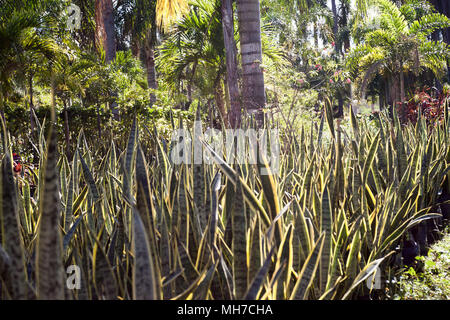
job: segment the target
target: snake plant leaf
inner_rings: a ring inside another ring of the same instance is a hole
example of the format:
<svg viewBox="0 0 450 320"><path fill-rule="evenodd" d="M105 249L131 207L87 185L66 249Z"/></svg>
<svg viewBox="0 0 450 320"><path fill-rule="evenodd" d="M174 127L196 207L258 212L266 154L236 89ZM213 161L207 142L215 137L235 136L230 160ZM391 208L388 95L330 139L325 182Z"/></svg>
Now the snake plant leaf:
<svg viewBox="0 0 450 320"><path fill-rule="evenodd" d="M314 279L315 275L320 259L324 242L325 237L325 233L323 231L319 238L313 247L304 264L300 272L296 283L294 288L291 293L290 300L303 300L306 298L307 290L311 285Z"/></svg>
<svg viewBox="0 0 450 320"><path fill-rule="evenodd" d="M256 210L260 213L263 220L266 225L270 225L271 221L269 217L261 203L256 197L254 193L248 186L242 178L238 176L236 172L211 148L207 143L203 142L206 148L212 155L221 169L227 177L230 182L235 186L237 183L237 181L239 178L241 186L243 190L246 201Z"/></svg>
<svg viewBox="0 0 450 320"><path fill-rule="evenodd" d="M326 186L322 195L321 204L322 204L321 211L321 232L325 233L324 243L321 256L320 267L321 290L325 291L326 284L328 280L330 262L332 251L332 213L331 202L329 196L328 186Z"/></svg>
<svg viewBox="0 0 450 320"><path fill-rule="evenodd" d="M144 225L136 208L133 208L133 249L135 260L133 267L133 300L154 300L158 297L157 288L162 286L156 282L161 280L155 277L155 269L147 233L146 233Z"/></svg>
<svg viewBox="0 0 450 320"><path fill-rule="evenodd" d="M100 194L98 189L91 171L89 167L81 154L79 152L79 156L82 167L84 177L89 187L89 192L92 198L93 202L96 206L97 210L96 211L98 219L99 222L98 222L97 226L100 227L103 225L103 218L101 210L100 210L98 205L100 200Z"/></svg>
<svg viewBox="0 0 450 320"><path fill-rule="evenodd" d="M198 285L197 289L195 290L193 299L196 300L205 300L207 297L211 286L212 280L217 268L219 261L216 261L208 270L201 282Z"/></svg>
<svg viewBox="0 0 450 320"><path fill-rule="evenodd" d="M217 228L219 219L219 197L218 193L220 189L221 185L221 175L218 171L215 175L211 184L211 207L210 230L210 236L209 234L210 243L212 247L216 245L217 232Z"/></svg>
<svg viewBox="0 0 450 320"><path fill-rule="evenodd" d="M38 299L47 300L62 300L65 296L64 290L65 286L65 275L62 263L62 246L61 229L59 225L60 200L58 191L57 162L57 147L56 128L52 126L50 129L50 133L44 171L44 188L43 186L40 208L40 217L37 244L36 265L36 283Z"/></svg>
<svg viewBox="0 0 450 320"><path fill-rule="evenodd" d="M69 184L69 188L67 191L66 204L64 216L64 228L66 234L69 230L71 226L73 218L73 204L74 186L74 182L73 173L70 177Z"/></svg>
<svg viewBox="0 0 450 320"><path fill-rule="evenodd" d="M364 184L367 180L367 176L368 178L369 171L372 166L373 161L375 157L376 151L378 149L379 141L379 137L380 133L378 131L378 133L373 140L369 149L369 151L363 167L363 175L362 177Z"/></svg>
<svg viewBox="0 0 450 320"><path fill-rule="evenodd" d="M246 226L245 207L241 183L238 180L236 186L235 200L232 217L232 232L233 270L234 296L238 299L243 297L247 288L247 258L246 247L247 249L246 240Z"/></svg>
<svg viewBox="0 0 450 320"><path fill-rule="evenodd" d="M20 229L19 212L16 190L12 169L12 162L8 151L3 159L0 176L1 180L0 192L1 198L0 218L1 228L0 233L2 237L2 245L9 256L10 266L9 270L11 279L15 280L10 283L10 294L13 299L26 299L27 295L27 290L24 260L24 251Z"/></svg>
<svg viewBox="0 0 450 320"><path fill-rule="evenodd" d="M342 299L347 299L351 294L355 288L370 276L376 272L379 266L382 262L387 256L384 257L373 261L366 266L361 271L355 279L350 287L344 295Z"/></svg>
<svg viewBox="0 0 450 320"><path fill-rule="evenodd" d="M252 281L245 295L244 296L244 300L254 300L257 298L258 294L262 287L265 278L269 270L269 268L272 262L272 257L275 251L275 245L269 252L266 257L262 266Z"/></svg>

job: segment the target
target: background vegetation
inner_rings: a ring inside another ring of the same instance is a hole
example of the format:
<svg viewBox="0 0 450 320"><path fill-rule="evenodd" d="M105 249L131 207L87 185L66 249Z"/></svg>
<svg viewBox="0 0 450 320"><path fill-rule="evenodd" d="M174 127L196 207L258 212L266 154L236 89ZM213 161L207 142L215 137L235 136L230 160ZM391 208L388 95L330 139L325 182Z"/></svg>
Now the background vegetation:
<svg viewBox="0 0 450 320"><path fill-rule="evenodd" d="M447 1L335 0L258 0L245 1L169 0L73 1L82 11L81 28L70 30L69 0L4 0L0 6L0 115L2 126L0 202L0 298L5 299L373 299L396 298L397 280L405 265L415 267L416 255L426 254L432 243L439 239L449 218L450 164L448 100L449 94L449 5ZM267 162L236 164L227 157L207 151L218 162L213 165L174 164L169 157L174 148L173 131L182 127L199 137L209 128L278 128L281 145L279 173L271 172ZM68 290L66 267L80 265L82 281L80 290ZM380 288L369 284L374 273L382 279ZM192 126L194 120L202 121L202 128ZM269 169L269 175L261 175L261 169Z"/></svg>

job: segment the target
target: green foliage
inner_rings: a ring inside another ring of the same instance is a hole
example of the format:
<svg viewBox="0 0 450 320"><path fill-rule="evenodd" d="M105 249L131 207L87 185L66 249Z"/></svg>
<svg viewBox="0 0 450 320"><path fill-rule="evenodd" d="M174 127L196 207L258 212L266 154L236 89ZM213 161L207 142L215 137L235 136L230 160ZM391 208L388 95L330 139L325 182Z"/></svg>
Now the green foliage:
<svg viewBox="0 0 450 320"><path fill-rule="evenodd" d="M447 60L450 55L448 45L443 42L437 42L429 40L429 36L436 30L450 26L448 18L441 14L435 13L427 13L419 17L408 13L412 10L410 4L400 8L390 0L374 0L380 16L379 24L366 30L359 44L349 52L346 60L348 68L359 87L358 95L365 99L365 92L369 83L377 74L381 74L385 77L390 77L406 71L413 71L416 75L427 69L432 70L439 78L445 69ZM412 15L415 20L410 20Z"/></svg>
<svg viewBox="0 0 450 320"><path fill-rule="evenodd" d="M449 288L450 288L449 274L450 260L448 254L450 247L450 238L448 235L438 243L433 246L426 257L417 257L417 259L422 266L422 270L417 271L411 267L403 272L400 277L398 285L398 291L393 299L406 300L448 300L450 296Z"/></svg>
<svg viewBox="0 0 450 320"><path fill-rule="evenodd" d="M280 170L275 176L265 162L255 166L246 162L236 166L225 159L210 165L173 164L170 159L174 146L166 143L160 133L147 127L142 120L128 124L125 137L118 137L100 147L81 131L77 140L77 150L71 162L63 153L57 157L54 131L50 129L51 140L45 142L43 130L38 145L40 164L22 177L16 177L18 192L11 195L13 180L4 180L0 199L3 206L15 198L18 205L16 212L21 231L0 232L2 237L15 237L24 243L22 254L35 279L46 279L41 270L33 268L33 247L49 258L39 260L39 266L52 270L54 284L51 288L38 281L37 298L62 298L87 299L191 299L228 299L238 297L257 299L350 299L369 293L364 281L380 266L387 275L391 273L391 253L413 226L425 220L438 217L432 210L449 166L446 145L439 143L437 137L448 140L448 119L427 130L425 125L399 127L397 118L390 124L382 113L379 119L369 121L352 116L353 135L332 119L329 105L326 112L327 124L311 132L316 138L325 132L331 137L329 142L316 143L315 139L303 139L301 144L281 136ZM82 272L81 290L64 291L59 280L60 265L80 265ZM6 272L21 272L8 262L14 254L8 246L0 254L0 267L7 265ZM59 230L64 230L62 251L50 237L57 237ZM2 297L8 299L10 292L3 288ZM269 175L260 175L260 168L268 170ZM254 247L259 248L259 259L256 259ZM27 191L31 184L35 189L32 195ZM208 147L213 158L221 158ZM11 277L1 277L11 285ZM28 280L33 295L33 282ZM35 247L36 235L40 239Z"/></svg>

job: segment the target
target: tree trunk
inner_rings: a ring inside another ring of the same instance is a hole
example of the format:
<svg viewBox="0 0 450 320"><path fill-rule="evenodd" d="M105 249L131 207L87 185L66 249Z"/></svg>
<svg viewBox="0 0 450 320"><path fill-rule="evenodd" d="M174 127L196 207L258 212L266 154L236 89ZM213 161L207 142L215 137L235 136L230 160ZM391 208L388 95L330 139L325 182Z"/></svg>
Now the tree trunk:
<svg viewBox="0 0 450 320"><path fill-rule="evenodd" d="M314 45L316 49L318 49L319 41L319 36L317 20L315 20L313 24L313 31Z"/></svg>
<svg viewBox="0 0 450 320"><path fill-rule="evenodd" d="M262 126L264 119L263 109L265 105L265 99L264 78L262 70L260 65L262 61L261 32L260 23L260 9L259 0L237 0L238 17L240 37L240 43L242 63L243 85L243 94L244 108L249 112L256 113L257 126Z"/></svg>
<svg viewBox="0 0 450 320"><path fill-rule="evenodd" d="M96 107L97 115L97 125L99 137L99 140L101 140L102 136L101 124L100 113L99 105L97 103Z"/></svg>
<svg viewBox="0 0 450 320"><path fill-rule="evenodd" d="M140 59L141 45L139 39L134 38L131 45L131 50L133 55L136 59Z"/></svg>
<svg viewBox="0 0 450 320"><path fill-rule="evenodd" d="M337 43L339 42L338 35L338 16L336 4L336 0L331 0L332 11L333 15L333 32L335 40L335 48L336 52L338 52L338 48L340 48L340 45Z"/></svg>
<svg viewBox="0 0 450 320"><path fill-rule="evenodd" d="M64 110L64 125L65 133L66 151L66 155L69 160L70 158L70 136L69 125L67 107L66 100L63 100Z"/></svg>
<svg viewBox="0 0 450 320"><path fill-rule="evenodd" d="M341 26L344 28L348 28L348 23L349 9L350 8L346 5L342 7L342 15ZM344 53L348 51L350 48L350 37L349 32L346 32L343 41L343 46L344 50L343 51Z"/></svg>
<svg viewBox="0 0 450 320"><path fill-rule="evenodd" d="M105 52L105 59L107 63L114 59L116 52L115 30L114 27L114 17L112 0L95 0L95 6L96 36L95 38L97 47L102 47Z"/></svg>
<svg viewBox="0 0 450 320"><path fill-rule="evenodd" d="M400 113L402 120L406 121L406 111L404 106L405 100L405 91L404 78L404 74L402 65L401 64L399 77L400 85Z"/></svg>
<svg viewBox="0 0 450 320"><path fill-rule="evenodd" d="M215 102L224 124L226 124L226 114L224 106L225 106L224 101L224 97L222 85L222 80L221 82L220 77L216 82L214 94L215 100Z"/></svg>
<svg viewBox="0 0 450 320"><path fill-rule="evenodd" d="M157 84L156 71L155 66L155 62L154 49L152 45L148 44L145 51L146 55L147 78L148 86L148 87L153 89L157 89L158 85Z"/></svg>
<svg viewBox="0 0 450 320"><path fill-rule="evenodd" d="M30 120L30 127L31 135L33 138L34 128L34 121L33 112L32 112L34 108L33 103L33 74L30 70L29 75L29 84L28 82L29 88L29 102Z"/></svg>
<svg viewBox="0 0 450 320"><path fill-rule="evenodd" d="M6 124L6 121L4 111L5 100L4 99L4 93L3 95L0 91L0 115L4 123Z"/></svg>
<svg viewBox="0 0 450 320"><path fill-rule="evenodd" d="M389 94L389 100L390 114L392 115L393 108L395 108L400 98L399 95L400 90L399 85L399 77L394 75L390 75L388 78Z"/></svg>
<svg viewBox="0 0 450 320"><path fill-rule="evenodd" d="M237 54L237 50L234 38L234 22L233 15L232 0L222 0L222 23L224 42L226 55L227 81L228 91L230 103L230 108L228 116L228 120L232 128L236 128L240 127L241 121L241 109L238 82Z"/></svg>
<svg viewBox="0 0 450 320"><path fill-rule="evenodd" d="M147 77L148 87L152 89L157 89L158 86L157 81L155 63L155 54L154 49L156 34L156 28L151 28L148 32L145 41L144 51L145 55L145 61L147 72ZM156 100L156 96L152 93L150 97L150 104L153 105Z"/></svg>
<svg viewBox="0 0 450 320"><path fill-rule="evenodd" d="M112 0L95 0L95 14L96 28L95 32L96 46L103 49L105 53L105 61L108 62L112 61L115 57L116 53L116 45L114 23L114 16ZM115 120L120 120L118 106L113 100L110 104L110 108L112 113ZM117 93L111 91L111 96L116 97Z"/></svg>

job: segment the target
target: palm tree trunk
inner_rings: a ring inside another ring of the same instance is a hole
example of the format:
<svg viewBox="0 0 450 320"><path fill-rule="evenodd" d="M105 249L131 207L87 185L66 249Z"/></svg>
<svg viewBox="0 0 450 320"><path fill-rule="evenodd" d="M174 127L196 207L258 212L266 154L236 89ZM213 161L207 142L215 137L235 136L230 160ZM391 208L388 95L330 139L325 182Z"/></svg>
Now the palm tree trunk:
<svg viewBox="0 0 450 320"><path fill-rule="evenodd" d="M147 77L148 87L153 89L157 89L158 85L157 84L156 72L155 65L155 61L154 50L153 46L149 45L146 48L146 57Z"/></svg>
<svg viewBox="0 0 450 320"><path fill-rule="evenodd" d="M155 63L155 48L156 28L151 28L147 34L149 34L145 42L144 50L145 56L145 61L147 72L147 79L148 87L156 90L158 86L157 81ZM156 96L152 93L150 97L150 102L152 106L156 100Z"/></svg>
<svg viewBox="0 0 450 320"><path fill-rule="evenodd" d="M96 43L97 47L101 46L105 52L105 60L109 62L114 59L116 52L115 30L114 27L114 17L112 0L95 0L95 14L96 28L95 32L96 36Z"/></svg>
<svg viewBox="0 0 450 320"><path fill-rule="evenodd" d="M111 61L115 58L116 52L116 42L115 38L114 17L113 7L112 0L95 0L95 20L96 24L95 35L96 46L103 49L105 53L105 60L107 63ZM119 120L120 118L117 102L113 101L109 104L112 113L115 120ZM118 94L115 92L111 92L111 96L115 96Z"/></svg>
<svg viewBox="0 0 450 320"><path fill-rule="evenodd" d="M230 103L230 108L228 116L228 120L232 128L236 128L240 126L241 120L241 112L240 97L238 83L237 54L237 50L234 38L234 22L233 15L232 0L222 0L222 24L224 41L225 51L226 52L227 84Z"/></svg>
<svg viewBox="0 0 450 320"><path fill-rule="evenodd" d="M262 61L261 32L260 21L260 9L259 0L237 0L238 19L240 36L240 43L242 62L243 86L243 94L244 108L248 111L256 113L257 125L262 126L264 118L263 109L265 105L265 100L264 77L260 65Z"/></svg>

